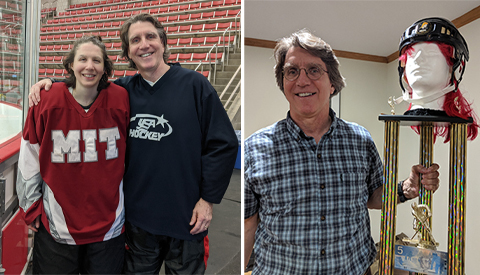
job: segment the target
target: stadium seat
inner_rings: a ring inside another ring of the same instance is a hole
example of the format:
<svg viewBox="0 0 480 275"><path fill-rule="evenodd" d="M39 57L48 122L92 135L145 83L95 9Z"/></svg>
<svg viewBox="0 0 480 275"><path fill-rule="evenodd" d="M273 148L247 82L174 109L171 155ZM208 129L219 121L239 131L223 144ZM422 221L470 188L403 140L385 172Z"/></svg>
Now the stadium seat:
<svg viewBox="0 0 480 275"><path fill-rule="evenodd" d="M221 22L223 23L218 23L217 26L217 30L222 30L226 29L231 26L231 22Z"/></svg>
<svg viewBox="0 0 480 275"><path fill-rule="evenodd" d="M53 62L56 63L61 63L63 59L63 56L57 56L59 55L53 57Z"/></svg>
<svg viewBox="0 0 480 275"><path fill-rule="evenodd" d="M190 20L197 20L201 18L202 13L194 13L190 14Z"/></svg>
<svg viewBox="0 0 480 275"><path fill-rule="evenodd" d="M122 77L125 76L125 71L123 70L115 70L113 74L113 77L116 78Z"/></svg>
<svg viewBox="0 0 480 275"><path fill-rule="evenodd" d="M54 76L54 69L48 68L46 70L45 76L48 77L53 78Z"/></svg>
<svg viewBox="0 0 480 275"><path fill-rule="evenodd" d="M237 9L233 10L228 10L227 12L227 16L229 17L233 17L237 16L237 15L240 11L240 9Z"/></svg>
<svg viewBox="0 0 480 275"><path fill-rule="evenodd" d="M126 70L125 72L125 76L133 76L138 72L136 71Z"/></svg>
<svg viewBox="0 0 480 275"><path fill-rule="evenodd" d="M178 45L178 39L167 39L167 45L170 46L174 46Z"/></svg>
<svg viewBox="0 0 480 275"><path fill-rule="evenodd" d="M177 26L170 26L168 27L167 28L167 33L174 33L178 31L179 27Z"/></svg>
<svg viewBox="0 0 480 275"><path fill-rule="evenodd" d="M190 14L181 14L183 15L179 15L178 20L181 21L186 21L190 19Z"/></svg>
<svg viewBox="0 0 480 275"><path fill-rule="evenodd" d="M192 56L191 61L194 62L198 62L205 61L206 57L207 57L207 53L193 53Z"/></svg>
<svg viewBox="0 0 480 275"><path fill-rule="evenodd" d="M40 77L44 77L46 72L46 69L44 68L39 68L38 75Z"/></svg>
<svg viewBox="0 0 480 275"><path fill-rule="evenodd" d="M61 69L54 69L54 76L57 77L59 76L63 76L63 71L65 70Z"/></svg>
<svg viewBox="0 0 480 275"><path fill-rule="evenodd" d="M202 74L203 75L208 78L209 74L209 71L205 71L201 72L202 71L197 71L197 72Z"/></svg>
<svg viewBox="0 0 480 275"><path fill-rule="evenodd" d="M212 6L212 2L201 2L200 4L200 8L208 8Z"/></svg>
<svg viewBox="0 0 480 275"><path fill-rule="evenodd" d="M217 26L217 24L216 23L213 23L209 24L204 24L204 26L203 30L206 31L212 31L216 30Z"/></svg>
<svg viewBox="0 0 480 275"><path fill-rule="evenodd" d="M203 24L198 24L200 25L192 25L191 27L191 31L193 32L202 31L203 29Z"/></svg>
<svg viewBox="0 0 480 275"><path fill-rule="evenodd" d="M181 25L183 26L179 26L179 32L189 32L191 28L191 25Z"/></svg>
<svg viewBox="0 0 480 275"><path fill-rule="evenodd" d="M121 42L116 42L112 43L112 48L115 49L119 50L123 49L121 47Z"/></svg>
<svg viewBox="0 0 480 275"><path fill-rule="evenodd" d="M168 18L167 22L174 22L178 20L178 15L174 15L176 16L168 16Z"/></svg>
<svg viewBox="0 0 480 275"><path fill-rule="evenodd" d="M108 30L107 35L109 38L114 38L118 37L118 31L109 31Z"/></svg>
<svg viewBox="0 0 480 275"><path fill-rule="evenodd" d="M229 36L231 37L226 36L224 37L220 37L220 42L221 40L222 45L233 44L235 40L235 36Z"/></svg>
<svg viewBox="0 0 480 275"><path fill-rule="evenodd" d="M200 7L200 3L193 3L195 4L190 4L189 9L192 10L198 9Z"/></svg>
<svg viewBox="0 0 480 275"><path fill-rule="evenodd" d="M213 11L211 12L203 12L202 15L202 19L208 19L213 17L214 16L214 12Z"/></svg>
<svg viewBox="0 0 480 275"><path fill-rule="evenodd" d="M177 59L178 55L177 53L174 53L170 54L170 55L168 59L168 61L173 62L175 62Z"/></svg>
<svg viewBox="0 0 480 275"><path fill-rule="evenodd" d="M189 46L191 43L191 38L179 38L178 41L178 46Z"/></svg>
<svg viewBox="0 0 480 275"><path fill-rule="evenodd" d="M221 10L223 11L215 11L214 14L214 18L226 17L225 16L227 15L227 11L225 10Z"/></svg>
<svg viewBox="0 0 480 275"><path fill-rule="evenodd" d="M223 56L223 53L212 53L211 52L210 57L212 61L215 60L219 60L219 62L222 58Z"/></svg>
<svg viewBox="0 0 480 275"><path fill-rule="evenodd" d="M176 59L180 62L185 62L190 61L192 57L192 53L179 53L178 55L178 59Z"/></svg>
<svg viewBox="0 0 480 275"><path fill-rule="evenodd" d="M191 46L201 46L205 44L205 37L193 37L191 42Z"/></svg>
<svg viewBox="0 0 480 275"><path fill-rule="evenodd" d="M109 59L114 63L117 62L118 56L116 55L108 55Z"/></svg>
<svg viewBox="0 0 480 275"><path fill-rule="evenodd" d="M46 57L48 58L45 58L45 62L48 63L53 63L53 55L49 55L49 56Z"/></svg>
<svg viewBox="0 0 480 275"><path fill-rule="evenodd" d="M213 36L215 37L206 37L205 44L207 45L211 45L218 44L220 40L220 37Z"/></svg>

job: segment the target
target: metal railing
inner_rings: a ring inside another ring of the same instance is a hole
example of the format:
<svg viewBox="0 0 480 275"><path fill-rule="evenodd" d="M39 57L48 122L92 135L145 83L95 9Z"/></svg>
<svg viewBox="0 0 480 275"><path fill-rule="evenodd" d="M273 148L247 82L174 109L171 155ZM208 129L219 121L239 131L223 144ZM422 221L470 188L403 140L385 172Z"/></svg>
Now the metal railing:
<svg viewBox="0 0 480 275"><path fill-rule="evenodd" d="M227 91L230 87L233 81L236 77L238 73L239 73L241 69L241 65L239 65L236 71L224 89L220 96L219 97L221 101L223 97L226 93L227 93ZM228 105L232 99L236 94L239 89L241 81L239 81L236 86L232 92L224 105L225 109L228 109Z"/></svg>

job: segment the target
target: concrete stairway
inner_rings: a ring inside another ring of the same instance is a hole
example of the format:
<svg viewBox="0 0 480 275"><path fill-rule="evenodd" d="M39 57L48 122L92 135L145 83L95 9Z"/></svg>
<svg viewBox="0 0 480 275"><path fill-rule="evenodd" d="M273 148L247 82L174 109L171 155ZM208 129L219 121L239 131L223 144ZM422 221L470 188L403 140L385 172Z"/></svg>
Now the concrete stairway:
<svg viewBox="0 0 480 275"><path fill-rule="evenodd" d="M227 105L227 102L238 83L241 81L241 68L240 70L232 81L230 85L227 90L222 97L221 100L226 110L235 129L240 129L241 109L241 87L239 86L237 90L235 95L231 98L229 103ZM215 81L213 84L213 78L211 81L219 96L222 94L227 85L230 81L241 64L241 50L239 47L236 52L230 51L228 65L226 63L223 70L217 65L217 72Z"/></svg>

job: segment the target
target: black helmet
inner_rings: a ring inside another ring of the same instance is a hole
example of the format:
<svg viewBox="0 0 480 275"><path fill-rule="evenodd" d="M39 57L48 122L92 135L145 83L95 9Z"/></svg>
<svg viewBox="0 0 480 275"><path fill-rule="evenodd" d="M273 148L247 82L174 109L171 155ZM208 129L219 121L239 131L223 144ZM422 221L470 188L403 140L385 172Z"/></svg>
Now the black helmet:
<svg viewBox="0 0 480 275"><path fill-rule="evenodd" d="M406 30L401 37L399 47L399 55L402 55L402 51L406 46L420 42L434 41L444 43L453 46L455 50L455 54L452 71L451 81L456 85L456 89L458 88L458 84L462 78L466 62L469 58L469 53L466 41L465 40L453 23L446 19L435 17L422 19L417 21L408 28ZM398 68L400 79L400 84L403 90L402 77L404 69L400 61ZM453 81L457 78L457 82Z"/></svg>

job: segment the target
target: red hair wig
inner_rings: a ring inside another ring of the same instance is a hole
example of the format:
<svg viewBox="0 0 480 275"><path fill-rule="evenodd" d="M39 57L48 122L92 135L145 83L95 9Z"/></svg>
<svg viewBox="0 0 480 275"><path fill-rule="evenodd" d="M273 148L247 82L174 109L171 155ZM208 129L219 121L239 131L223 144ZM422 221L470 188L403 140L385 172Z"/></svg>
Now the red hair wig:
<svg viewBox="0 0 480 275"><path fill-rule="evenodd" d="M463 96L458 87L458 81L455 76L455 72L452 72L450 82L455 86L455 90L450 92L445 95L445 99L442 108L448 116L466 119L473 118L473 122L468 127L468 134L467 136L469 140L473 140L477 137L479 125L478 124L478 119L470 104ZM455 48L452 46L444 43L436 42L424 42L427 43L435 43L437 45L444 56L448 65L452 67L454 63L454 52ZM450 140L450 127L435 127L434 132L434 138L441 136L445 138L445 144ZM405 66L408 56L411 56L413 49L412 50L413 43L404 49L399 59L403 66ZM459 67L459 70L464 70L465 65L463 60L462 63ZM412 126L415 132L419 133L418 126ZM409 111L412 105L411 103L408 109ZM410 89L409 93L411 93Z"/></svg>

